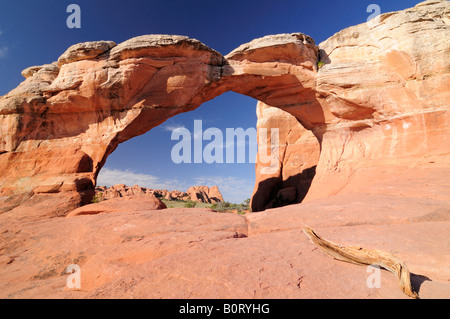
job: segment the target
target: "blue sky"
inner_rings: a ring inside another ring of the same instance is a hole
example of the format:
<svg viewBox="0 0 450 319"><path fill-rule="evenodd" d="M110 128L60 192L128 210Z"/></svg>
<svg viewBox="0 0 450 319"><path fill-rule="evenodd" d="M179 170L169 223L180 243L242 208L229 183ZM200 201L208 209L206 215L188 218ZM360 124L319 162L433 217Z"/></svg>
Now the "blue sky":
<svg viewBox="0 0 450 319"><path fill-rule="evenodd" d="M240 45L262 36L281 33L302 32L314 38L317 44L346 27L365 22L371 13L365 11L370 3L379 5L382 13L400 10L416 5L421 0L374 0L270 1L230 0L226 1L184 0L131 0L127 1L111 0L47 0L43 1L27 0L3 1L0 5L0 95L4 95L24 80L20 73L26 67L54 62L71 45L81 42L100 40L112 40L119 43L133 37L145 34L178 34L195 38L225 55ZM171 128L184 127L193 132L194 120L202 119L204 128L215 127L225 132L225 128L245 128L256 127L255 99L229 92L204 104L195 111L178 115L144 135L132 139L120 145L108 159L99 177L99 185L122 183L130 185L138 184L145 187L185 191L189 186L202 185L218 185L225 199L238 204L252 195L255 175L253 163L211 164L175 164L171 159L171 150L178 141L171 140ZM70 29L66 26L67 6L73 3L81 7L81 29Z"/></svg>

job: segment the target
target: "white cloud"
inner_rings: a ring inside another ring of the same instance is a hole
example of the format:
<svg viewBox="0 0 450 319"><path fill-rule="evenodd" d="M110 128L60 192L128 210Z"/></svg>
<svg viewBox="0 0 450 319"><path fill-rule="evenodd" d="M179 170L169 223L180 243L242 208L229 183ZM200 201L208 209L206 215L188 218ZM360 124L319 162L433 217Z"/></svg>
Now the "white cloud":
<svg viewBox="0 0 450 319"><path fill-rule="evenodd" d="M4 46L0 47L0 58L1 58L5 57L8 51L8 47L7 46ZM0 36L4 33L2 32L4 31L0 30Z"/></svg>
<svg viewBox="0 0 450 319"><path fill-rule="evenodd" d="M163 125L162 128L163 130L171 132L174 130L178 129L179 128L185 128L185 126L180 124L165 124L167 125Z"/></svg>
<svg viewBox="0 0 450 319"><path fill-rule="evenodd" d="M8 47L0 47L0 58L1 58L5 57L8 51Z"/></svg>
<svg viewBox="0 0 450 319"><path fill-rule="evenodd" d="M103 168L100 172L97 181L97 185L102 186L107 186L107 187L118 184L124 184L128 186L139 185L139 186L154 189L159 189L178 190L182 191L187 189L185 184L180 182L176 180L164 180L158 177L151 175L138 173L128 170L124 170L126 171L115 169Z"/></svg>
<svg viewBox="0 0 450 319"><path fill-rule="evenodd" d="M175 120L171 119L168 119L165 123L160 125L159 127L163 130L166 131L171 132L176 129L181 128L185 128L185 125L180 123Z"/></svg>

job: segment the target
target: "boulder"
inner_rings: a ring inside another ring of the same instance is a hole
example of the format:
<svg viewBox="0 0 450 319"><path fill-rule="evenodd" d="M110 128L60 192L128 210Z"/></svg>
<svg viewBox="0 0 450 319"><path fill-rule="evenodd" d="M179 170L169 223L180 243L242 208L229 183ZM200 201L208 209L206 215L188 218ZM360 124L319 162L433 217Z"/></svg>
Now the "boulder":
<svg viewBox="0 0 450 319"><path fill-rule="evenodd" d="M85 215L90 215L110 213L139 211L158 210L167 208L165 204L159 199L155 197L150 195L142 196L137 195L135 196L123 196L125 197L114 198L97 203L89 204L74 210L67 214L67 217L71 217Z"/></svg>
<svg viewBox="0 0 450 319"><path fill-rule="evenodd" d="M215 203L224 202L224 201L223 197L217 185L215 185L209 188L208 196L211 202L211 203Z"/></svg>

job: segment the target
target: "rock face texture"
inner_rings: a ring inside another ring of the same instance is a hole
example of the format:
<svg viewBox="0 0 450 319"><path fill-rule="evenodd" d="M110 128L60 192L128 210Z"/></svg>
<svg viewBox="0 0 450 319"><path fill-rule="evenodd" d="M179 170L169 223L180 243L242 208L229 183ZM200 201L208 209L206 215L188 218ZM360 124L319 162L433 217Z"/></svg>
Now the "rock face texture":
<svg viewBox="0 0 450 319"><path fill-rule="evenodd" d="M209 203L216 203L225 201L217 186L213 186L210 188L206 186L197 186L191 187L185 192L174 190L174 191L151 189L135 185L131 187L123 184L110 186L109 188L104 186L96 187L95 192L95 196L96 200L100 201L129 196L133 196L137 195L141 196L145 195L154 196L158 198L163 198L169 200L180 200L184 201L191 200L196 202Z"/></svg>
<svg viewBox="0 0 450 319"><path fill-rule="evenodd" d="M300 33L269 36L252 41L224 56L195 40L180 36L153 35L138 37L117 45L107 41L79 44L68 49L57 62L27 69L23 73L27 80L0 99L0 260L0 298L103 298L405 298L398 288L396 278L383 272L381 288L374 289L367 286L367 272L365 268L336 261L323 254L300 231L306 224L333 242L389 251L404 260L412 274L413 285L421 298L449 298L448 237L450 222L450 155L448 146L450 133L450 2L432 0L403 11L383 14L379 19L343 30L317 46L311 38ZM260 149L274 149L274 170L264 170L268 163L259 157L252 209L257 211L276 206L283 200L303 203L245 215L215 213L207 209L160 209L156 200L146 206L125 197L111 203L113 213L105 215L106 208L86 205L94 195L96 178L107 157L120 143L145 132L177 113L189 111L229 89L258 99L258 130L279 128L278 136L259 142ZM82 289L78 291L66 287L66 266L77 263L82 269Z"/></svg>

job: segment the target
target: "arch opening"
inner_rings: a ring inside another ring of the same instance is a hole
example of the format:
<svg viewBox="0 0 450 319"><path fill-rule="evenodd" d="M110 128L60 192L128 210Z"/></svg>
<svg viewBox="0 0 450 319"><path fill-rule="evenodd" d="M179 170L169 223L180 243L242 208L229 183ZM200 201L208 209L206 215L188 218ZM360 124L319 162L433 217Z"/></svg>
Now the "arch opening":
<svg viewBox="0 0 450 319"><path fill-rule="evenodd" d="M89 203L93 196L97 177L107 158L120 144L145 133L176 115L194 110L204 103L226 92L232 91L248 96L291 115L309 131L324 123L324 116L322 108L316 97L314 78L317 71L318 52L313 40L302 34L296 33L264 37L253 41L224 56L196 40L181 36L153 35L137 37L119 44L101 41L78 44L70 48L59 58L58 62L37 68L20 86L1 99L2 107L12 120L6 123L8 131L13 132L6 140L2 141L0 152L9 177L0 185L3 194L16 206L31 198L35 200L47 200L49 194L58 194L62 197L61 211ZM278 179L286 177L281 173L284 163L278 160ZM289 145L283 140L280 145ZM14 166L9 163L21 163Z"/></svg>
<svg viewBox="0 0 450 319"><path fill-rule="evenodd" d="M192 186L217 186L222 194L225 201L239 204L251 197L254 185L255 175L254 169L256 153L251 151L256 148L256 119L255 105L257 101L252 98L232 92L227 92L203 104L195 110L175 115L143 135L131 139L121 144L108 158L98 177L97 185L110 186L117 184L125 184L132 187L136 183L140 182L139 186L154 189L164 189L184 192ZM182 144L189 147L189 156L182 158L182 162L177 162L178 151L177 147ZM240 129L251 133L231 140L226 131L234 131ZM174 133L179 129L187 130L190 140L186 140L186 136L180 136ZM243 159L238 157L243 149L245 153ZM195 152L200 152L196 157Z"/></svg>
<svg viewBox="0 0 450 319"><path fill-rule="evenodd" d="M320 151L320 147L317 138L298 121L294 116L279 108L273 107L244 95L231 92L227 92L205 103L195 110L176 115L148 132L123 143L109 156L97 181L98 186L112 186L117 184L134 185L152 189L165 189L171 191L185 191L192 186L218 186L225 201L237 204L242 203L251 198L250 205L254 212L301 202L305 198L314 177ZM203 157L199 163L194 163L195 141L190 141L190 161L176 164L171 157L172 150L179 141L171 138L172 131L181 128L188 129L192 138L197 134L202 134L200 152L205 152L210 145L218 142L222 153L208 164ZM263 172L266 163L261 157L257 145L261 146L261 130L267 129L263 134L269 134L274 127L278 131L277 141L265 140L266 144L272 145L274 141L278 154L267 153L276 163L276 168L269 176ZM244 132L244 140L235 135L231 140L227 134L229 130ZM212 130L220 131L212 138L206 140L204 134ZM242 151L242 143L244 143L244 161L239 159L238 153ZM200 121L202 132L196 131L195 121Z"/></svg>

